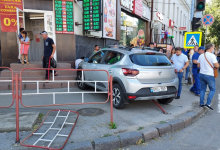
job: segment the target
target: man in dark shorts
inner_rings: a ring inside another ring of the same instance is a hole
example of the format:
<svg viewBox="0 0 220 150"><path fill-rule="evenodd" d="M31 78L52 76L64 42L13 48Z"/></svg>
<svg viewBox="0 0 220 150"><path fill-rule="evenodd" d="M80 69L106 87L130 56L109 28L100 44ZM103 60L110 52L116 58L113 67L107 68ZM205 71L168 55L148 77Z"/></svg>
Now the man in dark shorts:
<svg viewBox="0 0 220 150"><path fill-rule="evenodd" d="M55 54L56 47L54 43L53 39L49 38L47 32L45 31L43 31L39 34L41 34L43 39L44 39L44 56L42 57L43 63L43 68L48 68L52 67L50 65L50 59L54 57L54 52ZM49 80L50 74L51 71L46 70L46 74L45 76L46 80ZM54 69L54 76L57 76L58 74ZM48 73L49 71L49 75Z"/></svg>

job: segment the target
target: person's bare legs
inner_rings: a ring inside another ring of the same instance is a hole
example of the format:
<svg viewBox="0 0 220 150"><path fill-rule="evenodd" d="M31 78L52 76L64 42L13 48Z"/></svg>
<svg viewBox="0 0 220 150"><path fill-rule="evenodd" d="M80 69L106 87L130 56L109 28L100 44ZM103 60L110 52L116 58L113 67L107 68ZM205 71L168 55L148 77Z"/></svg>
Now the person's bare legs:
<svg viewBox="0 0 220 150"><path fill-rule="evenodd" d="M25 56L26 60L26 64L29 64L28 59L28 55L26 54Z"/></svg>
<svg viewBox="0 0 220 150"><path fill-rule="evenodd" d="M24 54L22 54L21 58L22 56L22 65L24 65Z"/></svg>

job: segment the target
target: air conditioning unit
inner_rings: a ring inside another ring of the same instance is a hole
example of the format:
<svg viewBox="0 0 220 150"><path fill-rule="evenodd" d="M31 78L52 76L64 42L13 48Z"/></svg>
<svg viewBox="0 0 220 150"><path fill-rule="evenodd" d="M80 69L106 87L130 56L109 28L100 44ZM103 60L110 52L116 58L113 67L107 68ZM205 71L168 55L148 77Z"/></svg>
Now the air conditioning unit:
<svg viewBox="0 0 220 150"><path fill-rule="evenodd" d="M92 32L86 31L85 34L85 36L89 37L93 37L95 36L90 33Z"/></svg>

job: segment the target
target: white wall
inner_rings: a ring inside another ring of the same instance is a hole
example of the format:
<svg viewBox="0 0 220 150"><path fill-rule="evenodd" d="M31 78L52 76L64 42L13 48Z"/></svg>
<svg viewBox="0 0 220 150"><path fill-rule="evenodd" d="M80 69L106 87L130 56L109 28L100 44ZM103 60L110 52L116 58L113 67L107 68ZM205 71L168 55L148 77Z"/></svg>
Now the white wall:
<svg viewBox="0 0 220 150"><path fill-rule="evenodd" d="M169 19L173 20L175 22L175 26L177 26L173 29L169 28L169 32L174 36L174 42L176 47L178 46L183 47L184 41L184 37L183 35L179 33L179 27L183 27L185 26L187 27L187 31L190 31L190 27L191 23L190 19L191 11L191 1L193 0L154 0L154 10L155 10L160 13L163 13L164 17L163 24L169 26ZM157 18L156 15L156 11L154 14L154 22Z"/></svg>

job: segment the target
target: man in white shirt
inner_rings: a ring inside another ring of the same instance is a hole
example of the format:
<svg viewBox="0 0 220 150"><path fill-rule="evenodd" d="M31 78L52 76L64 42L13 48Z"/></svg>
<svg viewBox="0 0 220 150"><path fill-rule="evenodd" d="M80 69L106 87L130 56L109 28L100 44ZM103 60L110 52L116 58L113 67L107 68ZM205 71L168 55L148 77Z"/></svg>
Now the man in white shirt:
<svg viewBox="0 0 220 150"><path fill-rule="evenodd" d="M178 75L179 81L178 93L176 99L180 99L180 97L182 89L182 83L183 73L185 69L189 66L189 61L186 55L183 54L181 48L179 47L178 46L175 50L176 54L172 56L171 61L173 64L174 65L176 74Z"/></svg>
<svg viewBox="0 0 220 150"><path fill-rule="evenodd" d="M75 63L75 69L78 69L78 65L85 59L85 57L81 57L81 58L76 60Z"/></svg>
<svg viewBox="0 0 220 150"><path fill-rule="evenodd" d="M212 68L219 68L219 64L218 63L215 55L211 53L214 51L214 45L212 44L208 44L206 47L206 51L205 53L200 55L198 60L197 62L200 69L200 80L201 84L200 99L200 107L204 107L204 106L210 109L211 110L213 110L210 105L215 93L216 89L216 85L214 75L214 69ZM208 96L206 105L204 105L205 92L206 92L207 85L209 86L210 92Z"/></svg>

